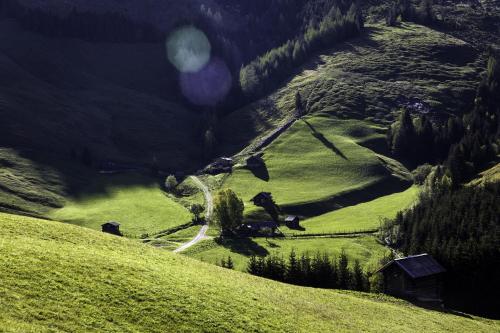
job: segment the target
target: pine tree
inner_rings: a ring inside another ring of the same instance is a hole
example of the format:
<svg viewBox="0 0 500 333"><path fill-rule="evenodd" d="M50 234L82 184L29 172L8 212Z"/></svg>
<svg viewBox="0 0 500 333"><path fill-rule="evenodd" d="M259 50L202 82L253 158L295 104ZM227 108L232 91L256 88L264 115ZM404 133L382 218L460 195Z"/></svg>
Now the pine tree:
<svg viewBox="0 0 500 333"><path fill-rule="evenodd" d="M287 267L286 279L288 283L295 284L300 284L302 279L301 278L301 273L298 260L297 259L295 251L294 252L293 248L289 256L289 259Z"/></svg>
<svg viewBox="0 0 500 333"><path fill-rule="evenodd" d="M402 112L399 120L395 127L396 131L392 138L392 151L396 156L405 157L411 156L414 150L415 138L416 134L415 129L411 115L409 111L405 109Z"/></svg>
<svg viewBox="0 0 500 333"><path fill-rule="evenodd" d="M298 118L302 117L305 113L304 106L302 99L302 97L300 91L297 91L295 98L295 105L296 117Z"/></svg>
<svg viewBox="0 0 500 333"><path fill-rule="evenodd" d="M228 269L232 269L230 270L234 269L234 263L231 257L232 256L228 256L228 258L226 262L226 266L224 266Z"/></svg>
<svg viewBox="0 0 500 333"><path fill-rule="evenodd" d="M355 260L353 272L354 288L355 290L360 291L366 291L366 285L365 276L361 267L359 260Z"/></svg>
<svg viewBox="0 0 500 333"><path fill-rule="evenodd" d="M344 250L340 254L338 262L338 284L340 289L348 289L350 288L351 280L351 276L348 265L349 265L349 261L347 256Z"/></svg>

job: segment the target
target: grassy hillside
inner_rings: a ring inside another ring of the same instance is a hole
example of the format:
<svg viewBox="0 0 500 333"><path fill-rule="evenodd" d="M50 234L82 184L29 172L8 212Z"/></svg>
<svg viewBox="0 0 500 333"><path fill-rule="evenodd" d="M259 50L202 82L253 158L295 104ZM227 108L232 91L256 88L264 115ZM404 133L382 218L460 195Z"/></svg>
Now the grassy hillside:
<svg viewBox="0 0 500 333"><path fill-rule="evenodd" d="M68 225L1 214L0 219L0 281L0 330L7 332L54 332L65 331L78 332L97 331L118 332L137 331L146 332L169 331L239 332L258 331L288 332L353 331L391 331L407 332L424 331L441 332L454 331L491 332L499 329L498 323L477 318L465 318L421 309L404 302L385 297L355 293L318 290L285 285L204 264L182 256L178 256L127 240Z"/></svg>
<svg viewBox="0 0 500 333"><path fill-rule="evenodd" d="M4 148L0 148L0 210L36 216L46 216L53 208L59 208L64 205L65 197L84 184L91 175L89 170L69 162L61 161L56 158L50 163L43 163L52 157L48 155L42 159L33 159L33 152ZM49 166L55 162L59 167ZM65 173L61 173L60 169L66 169Z"/></svg>
<svg viewBox="0 0 500 333"><path fill-rule="evenodd" d="M417 201L419 191L418 187L414 186L403 192L393 194L381 197L374 200L347 207L303 221L301 225L305 230L301 231L288 229L285 226L280 228L285 234L298 234L302 233L311 234L348 232L355 232L369 230L374 230L380 228L380 218L394 218L398 212L407 208Z"/></svg>
<svg viewBox="0 0 500 333"><path fill-rule="evenodd" d="M249 200L261 191L271 192L275 200L285 211L302 215L313 216L344 206L355 204L403 189L407 186L409 175L406 169L394 161L387 163L387 159L383 159L371 150L356 143L376 139L383 140L383 129L366 122L357 121L337 120L325 115L306 118L299 121L290 129L265 150L264 159L266 163L266 171L256 173L242 168L238 169L225 180L224 187L234 189L245 201L247 215L259 210Z"/></svg>
<svg viewBox="0 0 500 333"><path fill-rule="evenodd" d="M470 182L470 184L475 186L479 185L483 185L487 183L492 183L499 182L500 180L500 162L493 167L481 173L478 178Z"/></svg>
<svg viewBox="0 0 500 333"><path fill-rule="evenodd" d="M0 123L0 137L4 146L30 149L58 154L59 160L69 159L71 148L80 154L84 147L89 147L95 163L106 160L132 161L137 164L151 164L154 157L163 168L181 169L191 167L199 163L200 149L194 144L197 115L168 100L169 92L177 88L175 80L171 80L163 43L150 44L89 43L75 39L51 38L24 31L12 20L0 20L0 72L0 111L10 121Z"/></svg>
<svg viewBox="0 0 500 333"><path fill-rule="evenodd" d="M327 253L332 256L338 256L344 250L353 264L354 260L359 260L365 270L375 271L379 264L380 259L388 254L388 249L378 243L375 237L371 236L354 237L295 239L269 239L261 238L245 239L225 240L218 243L214 241L209 241L203 242L186 251L184 254L202 261L214 264L219 263L221 259L227 259L228 255L233 259L236 270L246 271L248 259L253 255L258 256L266 256L272 254L283 255L286 259L293 249L299 255L303 253L308 253L313 255L318 252L323 253Z"/></svg>
<svg viewBox="0 0 500 333"><path fill-rule="evenodd" d="M470 45L456 38L419 25L405 23L400 27L387 27L383 25L368 25L364 36L339 45L315 57L305 66L291 74L290 80L280 89L266 98L247 106L225 118L220 127L220 137L224 144L223 149L226 154L237 152L263 134L293 114L295 106L295 94L300 91L309 112L324 112L342 117L370 119L383 124L391 123L404 100L412 97L429 104L436 113L455 113L468 109L474 98L480 72L484 67L478 54Z"/></svg>
<svg viewBox="0 0 500 333"><path fill-rule="evenodd" d="M117 221L122 224L121 230L126 236L138 237L144 234L152 234L191 222L191 215L187 209L166 196L157 183L152 179L145 177L127 174L114 176L100 176L96 178L76 196L69 199L62 208L52 211L49 215L52 219L67 222L96 230L100 230L102 224L108 221Z"/></svg>

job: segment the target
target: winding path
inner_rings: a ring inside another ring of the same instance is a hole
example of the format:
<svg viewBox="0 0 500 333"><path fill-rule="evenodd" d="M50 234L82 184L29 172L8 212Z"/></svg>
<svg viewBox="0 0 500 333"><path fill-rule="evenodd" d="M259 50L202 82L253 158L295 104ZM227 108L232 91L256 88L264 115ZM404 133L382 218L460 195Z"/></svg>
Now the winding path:
<svg viewBox="0 0 500 333"><path fill-rule="evenodd" d="M207 237L206 234L209 228L209 224L213 211L213 200L211 192L208 188L199 178L195 176L191 176L191 178L203 192L205 198L206 206L205 223L195 238L181 246L172 252L178 253L182 252L203 240Z"/></svg>

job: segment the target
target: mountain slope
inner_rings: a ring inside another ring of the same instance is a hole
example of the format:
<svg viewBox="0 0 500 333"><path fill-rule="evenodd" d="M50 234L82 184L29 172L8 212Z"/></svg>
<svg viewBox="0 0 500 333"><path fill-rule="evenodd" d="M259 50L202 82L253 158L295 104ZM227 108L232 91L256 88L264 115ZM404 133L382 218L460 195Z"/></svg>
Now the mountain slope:
<svg viewBox="0 0 500 333"><path fill-rule="evenodd" d="M169 90L177 88L177 81L168 78L169 72L163 44L143 44L89 43L74 39L52 38L24 31L13 20L0 20L0 70L3 74L0 78L0 138L2 146L31 149L60 155L59 159L69 158L71 149L80 152L85 146L90 149L96 163L105 160L122 160L145 164L151 164L155 156L163 168L184 168L193 166L198 160L199 151L191 143L195 139L196 115L178 104L166 100Z"/></svg>
<svg viewBox="0 0 500 333"><path fill-rule="evenodd" d="M367 25L366 33L362 37L342 43L310 59L309 63L290 75L289 81L283 84L281 88L269 96L242 108L223 119L218 129L224 154L234 154L293 115L295 111L295 97L297 92L301 93L303 102L308 112L322 113L343 118L367 119L383 124L391 124L397 116L401 108L411 101L422 102L433 117L439 118L469 110L474 98L480 73L483 67L480 54L470 44L446 34L412 23L404 23L399 27L389 27L379 24Z"/></svg>
<svg viewBox="0 0 500 333"><path fill-rule="evenodd" d="M289 286L204 264L130 241L67 225L0 214L0 281L0 329L5 332L92 331L122 332L139 331L143 332L172 331L281 331L285 332L324 331L398 331L402 332L427 331L437 332L458 331L490 332L499 329L498 323L476 318L465 318L425 310L386 297L352 293L318 290Z"/></svg>

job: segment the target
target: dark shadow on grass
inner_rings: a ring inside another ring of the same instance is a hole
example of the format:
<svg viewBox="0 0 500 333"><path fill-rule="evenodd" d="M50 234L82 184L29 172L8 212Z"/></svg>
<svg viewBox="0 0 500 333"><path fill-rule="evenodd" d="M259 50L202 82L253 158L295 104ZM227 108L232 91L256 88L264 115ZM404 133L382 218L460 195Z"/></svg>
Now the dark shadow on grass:
<svg viewBox="0 0 500 333"><path fill-rule="evenodd" d="M397 177L391 177L388 179L383 179L365 187L340 193L326 199L318 201L299 204L287 205L282 205L281 207L283 212L290 215L296 215L303 216L308 218L321 215L333 211L347 207L356 205L364 202L368 202L384 196L405 191L414 184L412 182L396 178Z"/></svg>
<svg viewBox="0 0 500 333"><path fill-rule="evenodd" d="M348 158L330 141L320 132L317 131L308 121L304 120L303 120L306 125L311 129L312 133L313 136L319 140L322 144L333 152L337 155L346 160L348 160Z"/></svg>
<svg viewBox="0 0 500 333"><path fill-rule="evenodd" d="M246 167L246 169L250 171L255 177L267 182L270 180L270 176L266 165L264 163L263 165L256 167Z"/></svg>
<svg viewBox="0 0 500 333"><path fill-rule="evenodd" d="M217 241L218 244L226 248L231 250L233 252L246 256L267 256L269 253L266 248L263 247L255 242L250 238L225 238Z"/></svg>

